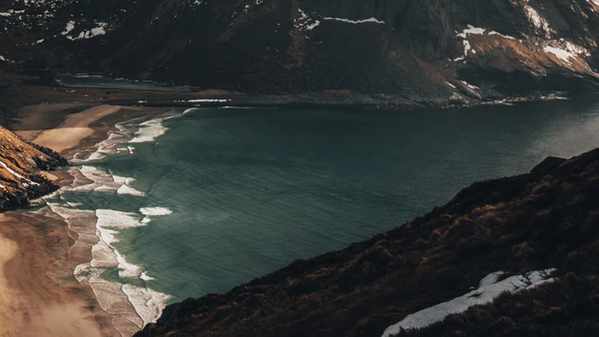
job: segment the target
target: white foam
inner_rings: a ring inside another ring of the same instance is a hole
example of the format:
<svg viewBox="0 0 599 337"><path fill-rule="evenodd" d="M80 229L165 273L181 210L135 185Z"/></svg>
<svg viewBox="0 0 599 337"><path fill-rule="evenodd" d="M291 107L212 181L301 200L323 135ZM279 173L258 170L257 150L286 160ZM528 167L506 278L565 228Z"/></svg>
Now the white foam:
<svg viewBox="0 0 599 337"><path fill-rule="evenodd" d="M135 181L135 179L131 178L114 175L113 174L112 178L114 182L121 184L127 184L130 182Z"/></svg>
<svg viewBox="0 0 599 337"><path fill-rule="evenodd" d="M115 184L115 182L112 175L111 175L97 167L93 166L83 165L79 170L82 175L87 179L92 181L91 185L93 186L93 189L103 186L112 187L114 191L119 188L119 184Z"/></svg>
<svg viewBox="0 0 599 337"><path fill-rule="evenodd" d="M162 122L173 117L174 116L169 116L171 117L166 117L153 119L140 124L139 130L135 133L135 137L128 142L130 143L142 143L153 142L159 137L166 133L168 129L163 126Z"/></svg>
<svg viewBox="0 0 599 337"><path fill-rule="evenodd" d="M77 209L81 204L55 201L65 192L86 192L90 191L141 196L146 195L130 186L136 179L111 174L102 168L87 163L100 160L111 154L123 152L133 155L135 148L127 144L130 139L132 143L152 141L165 132L162 121L175 116L171 115L144 122L139 127L131 128L135 121L117 124L117 131L111 133L107 139L97 145L97 150L85 159L77 160L82 166L69 168L69 172L74 178L72 185L61 188L55 195L44 199L51 210L67 221L69 228L78 233L78 238L71 249L84 252L91 246L92 261L77 266L74 271L75 278L83 284L91 286L102 308L113 315L113 326L124 335L131 335L148 323L156 321L170 296L151 289L105 280L101 275L108 269L118 269L119 277L147 281L154 280L141 267L129 262L123 254L115 249L114 243L118 241L118 235L120 230L145 226L150 222L150 217L170 215L172 211L163 207L151 207L141 208L137 214L108 209L87 210ZM95 228L88 225L95 222Z"/></svg>
<svg viewBox="0 0 599 337"><path fill-rule="evenodd" d="M82 268L79 270L94 276L90 277L83 277L82 281L90 285L94 292L102 309L109 313L113 316L112 321L114 327L119 331L122 336L130 336L141 329L144 325L144 321L138 313L135 307L130 301L129 296L124 292L122 284L108 281L99 276L100 271L92 268L88 269Z"/></svg>
<svg viewBox="0 0 599 337"><path fill-rule="evenodd" d="M226 103L232 101L229 99L191 99L186 101L189 103Z"/></svg>
<svg viewBox="0 0 599 337"><path fill-rule="evenodd" d="M124 256L117 251L112 244L119 241L116 237L119 233L114 229L121 229L145 226L142 222L136 219L137 214L104 209L99 209L95 211L98 219L96 225L98 236L102 239L92 249L92 254L94 258L91 263L91 266L96 267L110 268L116 266L119 270L119 277L139 278L142 272L141 267L127 262ZM116 265L112 262L116 260Z"/></svg>
<svg viewBox="0 0 599 337"><path fill-rule="evenodd" d="M137 214L118 211L107 209L99 209L95 211L98 218L97 227L108 228L116 228L121 229L139 227L141 226L140 221L135 218Z"/></svg>
<svg viewBox="0 0 599 337"><path fill-rule="evenodd" d="M147 273L148 272L142 272L140 276L141 279L145 281L149 281L154 280L154 278L149 276Z"/></svg>
<svg viewBox="0 0 599 337"><path fill-rule="evenodd" d="M140 221L145 225L146 225L150 223L151 221L151 217L158 216L164 216L172 214L172 212L170 209L162 207L148 207L144 208L141 208L139 212L146 216Z"/></svg>
<svg viewBox="0 0 599 337"><path fill-rule="evenodd" d="M140 266L130 263L125 259L126 258L115 249L116 258L118 263L119 275L122 278L137 278L142 279L142 270Z"/></svg>
<svg viewBox="0 0 599 337"><path fill-rule="evenodd" d="M137 196L145 196L145 193L137 190L127 185L122 185L117 191L118 194L123 194Z"/></svg>
<svg viewBox="0 0 599 337"><path fill-rule="evenodd" d="M78 170L82 177L92 181L91 183L85 184L80 183L82 179L78 179L78 175L77 172L71 172L75 177L74 185L79 185L72 188L73 191L86 191L107 192L113 192L115 191L119 194L124 194L136 196L145 196L145 193L137 190L128 185L136 179L112 175L97 167L84 165Z"/></svg>
<svg viewBox="0 0 599 337"><path fill-rule="evenodd" d="M172 214L172 212L170 209L162 207L148 207L144 208L141 208L140 211L143 215L150 216L163 216Z"/></svg>
<svg viewBox="0 0 599 337"><path fill-rule="evenodd" d="M149 288L144 288L138 287L128 284L124 284L122 288L124 293L128 296L129 300L135 308L136 311L145 323L143 324L155 323L160 316L162 311L170 297L166 294L155 291Z"/></svg>

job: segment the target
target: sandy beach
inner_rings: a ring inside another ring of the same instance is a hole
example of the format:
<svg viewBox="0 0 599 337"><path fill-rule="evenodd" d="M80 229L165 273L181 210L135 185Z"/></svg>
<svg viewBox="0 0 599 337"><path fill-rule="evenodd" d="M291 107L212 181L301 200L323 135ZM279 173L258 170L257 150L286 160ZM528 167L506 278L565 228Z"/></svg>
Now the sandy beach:
<svg viewBox="0 0 599 337"><path fill-rule="evenodd" d="M77 284L76 279L70 282L51 276L50 269L56 263L67 257L68 247L72 242L62 221L44 216L31 216L22 211L0 214L1 235L0 240L0 316L1 321L0 328L0 336L70 336L74 337L83 336L93 337L115 335L108 323L110 318L96 306L92 292Z"/></svg>
<svg viewBox="0 0 599 337"><path fill-rule="evenodd" d="M84 139L94 134L94 130L89 125L102 118L113 114L122 109L122 106L100 105L75 114L68 115L65 121L56 128L43 131L32 140L33 143L50 148L59 153L63 153L65 150L73 148L79 144ZM35 130L28 132L36 132Z"/></svg>
<svg viewBox="0 0 599 337"><path fill-rule="evenodd" d="M91 288L81 284L73 277L73 270L78 264L91 261L91 245L83 251L72 248L78 235L69 229L66 222L46 207L34 209L5 212L0 214L0 336L39 337L122 336L112 325L112 316L101 309ZM109 131L113 130L116 123L142 116L159 114L167 109L128 107L105 105L92 106L75 103L71 104L43 104L22 109L22 116L12 129L21 137L52 149L62 154L68 159L73 153L87 149L107 137ZM58 171L48 175L60 184L71 183L67 173Z"/></svg>

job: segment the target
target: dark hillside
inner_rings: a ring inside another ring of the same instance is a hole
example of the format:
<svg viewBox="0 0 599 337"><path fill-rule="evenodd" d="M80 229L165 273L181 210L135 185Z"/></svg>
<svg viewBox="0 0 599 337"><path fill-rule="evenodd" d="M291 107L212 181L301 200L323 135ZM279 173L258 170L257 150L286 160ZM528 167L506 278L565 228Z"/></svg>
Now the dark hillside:
<svg viewBox="0 0 599 337"><path fill-rule="evenodd" d="M117 78L148 79L173 84L185 84L201 89L218 89L255 94L308 94L374 97L409 102L413 105L459 105L517 97L536 98L559 91L576 92L597 91L597 38L599 23L599 5L587 0L507 1L410 0L326 1L302 0L261 1L251 0L187 0L111 1L57 0L38 2L11 0L0 5L1 53L0 69L36 74L77 73L95 73Z"/></svg>

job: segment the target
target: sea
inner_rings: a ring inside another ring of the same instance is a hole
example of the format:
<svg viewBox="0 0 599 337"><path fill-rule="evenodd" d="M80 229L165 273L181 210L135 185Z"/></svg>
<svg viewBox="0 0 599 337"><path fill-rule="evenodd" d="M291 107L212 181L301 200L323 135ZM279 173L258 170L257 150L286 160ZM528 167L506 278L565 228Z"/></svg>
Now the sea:
<svg viewBox="0 0 599 337"><path fill-rule="evenodd" d="M157 319L165 305L192 297L221 292L281 268L294 261L341 249L353 243L392 229L449 201L456 193L476 181L526 173L547 156L570 157L599 147L599 98L580 99L458 109L437 109L406 111L388 111L223 107L174 109L166 114L119 123L107 139L96 145L93 152L77 154L67 169L74 178L73 183L45 200L48 207L67 221L71 229L79 234L74 250L92 249L92 259L77 266L73 276L92 287L102 307L115 315L114 324L119 329L119 319L142 326Z"/></svg>

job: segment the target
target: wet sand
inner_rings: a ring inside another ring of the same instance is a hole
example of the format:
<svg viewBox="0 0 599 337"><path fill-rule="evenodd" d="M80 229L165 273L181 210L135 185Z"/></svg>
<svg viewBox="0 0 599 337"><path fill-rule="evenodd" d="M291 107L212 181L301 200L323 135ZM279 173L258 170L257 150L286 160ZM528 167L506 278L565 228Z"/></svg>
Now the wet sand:
<svg viewBox="0 0 599 337"><path fill-rule="evenodd" d="M76 266L91 260L91 247L73 247L78 234L70 230L67 223L48 208L42 208L0 213L0 336L39 337L122 336L112 325L113 317L101 308L91 287L80 284L72 274ZM116 123L143 116L152 116L169 110L161 108L144 108L103 105L89 107L76 104L40 105L24 109L20 120L13 129L23 138L32 137L37 144L47 146L69 158L75 152L84 151L107 137L109 131L114 129ZM71 179L66 171L51 172L58 184L69 184ZM84 110L73 113L73 108ZM88 224L95 229L95 223Z"/></svg>
<svg viewBox="0 0 599 337"><path fill-rule="evenodd" d="M61 220L42 215L30 215L23 211L17 211L0 214L0 289L0 336L46 337L63 336L68 337L91 336L113 336L117 334L110 325L110 316L97 307L93 293L65 275L66 269L61 270L53 264L68 260L69 245L73 242Z"/></svg>
<svg viewBox="0 0 599 337"><path fill-rule="evenodd" d="M59 153L61 153L76 146L84 139L94 134L94 130L90 126L90 124L102 118L115 113L119 111L122 107L118 106L104 105L91 108L79 113L68 115L65 121L56 128L44 131L33 140L35 144L47 147Z"/></svg>

